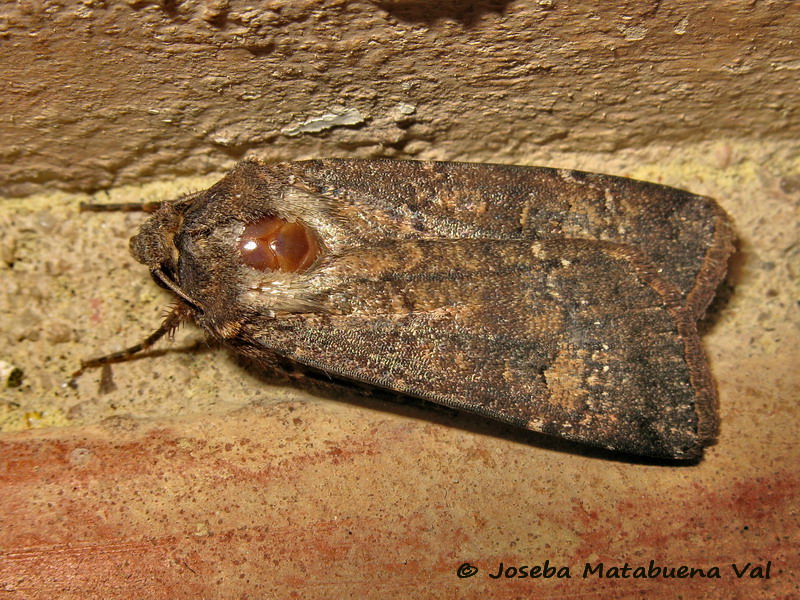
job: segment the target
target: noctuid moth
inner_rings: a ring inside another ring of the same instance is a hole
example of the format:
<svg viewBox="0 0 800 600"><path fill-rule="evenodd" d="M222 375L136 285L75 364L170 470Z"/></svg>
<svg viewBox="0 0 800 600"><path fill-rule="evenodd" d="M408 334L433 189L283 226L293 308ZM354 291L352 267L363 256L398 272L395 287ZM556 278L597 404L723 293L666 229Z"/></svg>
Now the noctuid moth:
<svg viewBox="0 0 800 600"><path fill-rule="evenodd" d="M179 302L159 329L143 342L125 351L83 363L83 368L119 361L145 348L189 318L217 338L268 368L279 368L285 359L349 380L364 382L533 430L610 449L651 456L683 459L698 457L716 435L715 391L696 327L725 272L734 237L728 217L712 199L668 187L617 177L550 168L388 160L322 160L269 165L245 160L209 189L161 206L130 242L134 257L149 268L156 283L173 291Z"/></svg>

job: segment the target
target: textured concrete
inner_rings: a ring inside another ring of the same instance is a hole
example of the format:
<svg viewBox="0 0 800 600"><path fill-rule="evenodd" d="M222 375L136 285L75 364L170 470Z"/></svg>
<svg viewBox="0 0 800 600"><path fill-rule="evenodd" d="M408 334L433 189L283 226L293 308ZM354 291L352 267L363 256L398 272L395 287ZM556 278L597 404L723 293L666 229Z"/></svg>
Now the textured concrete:
<svg viewBox="0 0 800 600"><path fill-rule="evenodd" d="M227 167L250 152L275 160L325 156L380 156L517 161L544 146L561 151L612 150L667 141L697 142L717 135L793 139L800 135L800 118L796 99L800 52L800 6L794 1L689 0L608 2L601 0L511 2L507 0L319 0L252 2L245 0L130 0L126 2L31 0L0 5L0 82L4 97L0 124L0 194L20 195L51 188L89 191L168 176L204 173Z"/></svg>
<svg viewBox="0 0 800 600"><path fill-rule="evenodd" d="M113 369L114 391L98 393L99 372L85 374L76 391L62 385L81 358L117 349L139 339L156 324L169 299L126 254L127 238L143 216L130 214L77 214L78 196L52 196L3 203L0 222L4 251L2 309L3 360L23 370L20 387L3 389L5 434L0 439L0 583L9 598L286 598L409 598L628 597L789 598L798 595L798 452L796 429L800 392L797 248L800 168L797 146L718 143L695 146L649 148L647 152L561 158L556 163L663 181L717 197L735 221L743 249L734 259L729 286L704 327L707 349L720 392L721 436L698 465L680 466L614 456L462 415L456 417L376 398L317 395L268 381L220 349L190 348L200 335L181 329L174 345ZM582 579L584 564L648 566L651 559L659 566L719 567L721 579ZM544 564L570 567L572 579L490 579L500 565ZM164 197L201 183L180 181L175 186L117 189L111 199ZM770 579L736 578L730 565L764 565L771 560ZM458 579L455 570L466 561L482 569L474 578Z"/></svg>
<svg viewBox="0 0 800 600"><path fill-rule="evenodd" d="M0 134L0 364L0 587L4 598L601 598L709 598L786 599L800 597L798 400L800 396L800 193L799 8L795 2L559 2L275 1L117 2L40 0L0 6L0 79L4 87ZM616 456L481 420L349 392L333 396L271 381L187 327L140 360L114 366L101 394L97 371L83 375L76 390L64 385L81 359L124 348L153 330L171 300L127 254L127 240L144 218L137 214L78 214L78 202L161 200L206 186L235 160L252 153L274 159L370 155L507 162L578 168L648 179L716 197L733 218L742 247L702 332L720 395L721 436L700 463L682 466ZM583 579L584 564L647 566L719 568L721 579ZM569 566L572 578L491 579L498 566L542 565ZM473 578L458 578L455 571L467 562L481 569ZM752 566L740 580L730 566Z"/></svg>

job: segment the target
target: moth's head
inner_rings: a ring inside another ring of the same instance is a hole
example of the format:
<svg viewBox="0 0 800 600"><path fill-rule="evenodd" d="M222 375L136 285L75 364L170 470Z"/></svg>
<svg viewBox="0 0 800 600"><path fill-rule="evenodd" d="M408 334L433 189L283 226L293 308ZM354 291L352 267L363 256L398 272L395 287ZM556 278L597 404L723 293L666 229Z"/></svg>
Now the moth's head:
<svg viewBox="0 0 800 600"><path fill-rule="evenodd" d="M172 279L176 273L179 256L174 241L175 236L183 224L185 213L191 204L192 197L188 197L180 201L163 204L159 210L147 221L141 226L139 231L130 241L130 250L134 258L139 262L147 266L153 272L159 270Z"/></svg>

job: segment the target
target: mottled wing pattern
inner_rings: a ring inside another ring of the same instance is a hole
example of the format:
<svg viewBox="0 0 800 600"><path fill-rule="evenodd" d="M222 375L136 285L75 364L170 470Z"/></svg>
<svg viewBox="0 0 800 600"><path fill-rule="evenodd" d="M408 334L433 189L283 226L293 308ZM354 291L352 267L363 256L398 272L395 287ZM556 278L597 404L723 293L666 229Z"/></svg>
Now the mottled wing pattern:
<svg viewBox="0 0 800 600"><path fill-rule="evenodd" d="M734 237L728 217L712 199L670 187L613 176L553 168L442 162L371 160L324 160L282 164L294 177L292 185L304 187L340 205L353 207L360 218L353 221L352 238L371 239L377 237L519 239L592 239L630 245L658 270L660 276L677 288L685 306L696 319L701 317L724 273Z"/></svg>
<svg viewBox="0 0 800 600"><path fill-rule="evenodd" d="M258 344L307 365L540 431L615 449L657 456L684 457L695 455L713 426L713 393L693 325L685 323L677 292L654 276L637 255L623 246L583 240L550 240L537 243L489 240L455 244L444 241L408 241L382 246L379 251L363 248L337 262L337 272L348 272L347 263L366 260L378 270L326 284L330 292L326 313L286 315L251 323ZM697 416L696 403L705 404Z"/></svg>

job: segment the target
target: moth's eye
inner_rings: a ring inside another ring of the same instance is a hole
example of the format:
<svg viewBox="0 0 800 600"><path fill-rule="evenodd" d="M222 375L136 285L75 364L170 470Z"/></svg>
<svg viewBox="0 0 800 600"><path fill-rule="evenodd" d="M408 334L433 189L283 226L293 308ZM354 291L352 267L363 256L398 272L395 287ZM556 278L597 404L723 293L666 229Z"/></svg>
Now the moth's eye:
<svg viewBox="0 0 800 600"><path fill-rule="evenodd" d="M258 270L267 271L301 272L308 268L318 257L320 248L315 236L311 229L299 222L291 222L275 216L267 216L246 225L238 245L243 261L247 265Z"/></svg>

